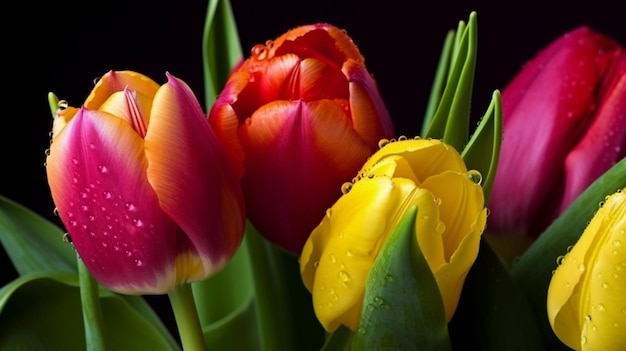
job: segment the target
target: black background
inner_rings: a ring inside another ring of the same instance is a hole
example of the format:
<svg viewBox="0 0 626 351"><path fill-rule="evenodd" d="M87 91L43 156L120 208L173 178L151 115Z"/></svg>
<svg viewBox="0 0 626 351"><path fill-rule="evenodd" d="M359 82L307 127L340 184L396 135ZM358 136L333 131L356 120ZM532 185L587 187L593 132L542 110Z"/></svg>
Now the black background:
<svg viewBox="0 0 626 351"><path fill-rule="evenodd" d="M47 186L43 164L52 122L46 95L51 91L72 105L80 105L92 87L92 80L109 70L129 69L141 72L162 83L166 71L186 81L203 102L201 41L207 5L202 1L182 0L169 2L118 0L80 2L59 0L40 4L25 1L3 5L1 81L4 100L1 118L0 194L18 202L53 221L59 221L52 213L53 207ZM245 54L255 44L264 42L297 25L316 22L328 22L346 30L366 58L366 65L379 84L379 88L395 123L397 134L417 135L444 36L475 9L478 15L478 56L473 103L473 115L477 117L485 110L494 89L502 89L524 62L558 36L580 25L587 25L626 44L624 14L618 1L539 2L521 1L382 1L352 0L256 1L231 0ZM0 286L17 276L4 252L0 250ZM172 318L164 309L165 318Z"/></svg>

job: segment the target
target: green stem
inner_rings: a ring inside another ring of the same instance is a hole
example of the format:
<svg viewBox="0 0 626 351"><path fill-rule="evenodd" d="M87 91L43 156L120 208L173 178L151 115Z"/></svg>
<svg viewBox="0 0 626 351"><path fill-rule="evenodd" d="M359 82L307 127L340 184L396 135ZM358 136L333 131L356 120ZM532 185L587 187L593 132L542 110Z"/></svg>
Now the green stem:
<svg viewBox="0 0 626 351"><path fill-rule="evenodd" d="M271 351L291 350L290 345L292 345L290 326L284 293L283 273L276 256L277 252L255 229L248 221L246 236L248 252L252 265L251 264L257 311L257 319L262 346L262 350Z"/></svg>
<svg viewBox="0 0 626 351"><path fill-rule="evenodd" d="M77 261L79 276L79 283L85 333L86 346L86 350L91 351L102 351L106 349L103 334L103 320L98 291L98 284L88 270L82 260L78 257Z"/></svg>
<svg viewBox="0 0 626 351"><path fill-rule="evenodd" d="M193 295L193 292L190 284L181 284L168 294L173 310L183 348L186 351L202 351L206 350L204 338Z"/></svg>

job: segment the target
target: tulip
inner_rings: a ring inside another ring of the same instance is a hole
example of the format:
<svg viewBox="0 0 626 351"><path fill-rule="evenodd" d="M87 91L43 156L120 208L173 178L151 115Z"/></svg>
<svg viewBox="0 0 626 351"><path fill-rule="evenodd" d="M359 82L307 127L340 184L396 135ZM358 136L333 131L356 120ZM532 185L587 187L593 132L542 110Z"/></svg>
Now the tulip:
<svg viewBox="0 0 626 351"><path fill-rule="evenodd" d="M590 222L580 238L567 254L559 259L560 264L553 275L548 289L547 308L550 323L557 337L569 347L575 350L626 350L626 252L626 187L607 198Z"/></svg>
<svg viewBox="0 0 626 351"><path fill-rule="evenodd" d="M529 244L597 178L626 155L626 55L623 48L613 40L593 31L587 27L580 27L564 35L545 48L518 73L502 92L503 118L503 141L493 189L490 199L489 238L513 246L518 245L517 253Z"/></svg>
<svg viewBox="0 0 626 351"><path fill-rule="evenodd" d="M457 306L464 280L478 253L479 244L486 221L483 190L476 182L477 171L468 171L461 157L455 149L438 140L411 139L392 142L382 147L366 162L354 183L347 183L346 192L328 211L326 215L307 240L300 258L300 270L304 284L312 294L314 310L318 319L327 331L333 331L340 325L345 325L353 331L357 330L365 290L366 278L381 248L408 209L415 205L419 208L415 226L415 234L419 245L437 282L443 301L447 320L451 319Z"/></svg>
<svg viewBox="0 0 626 351"><path fill-rule="evenodd" d="M220 141L229 151L231 158L245 162L245 172L242 182L249 219L259 232L271 242L290 252L299 254L307 237L323 216L326 210L341 195L340 186L346 181L350 180L363 163L376 150L379 139L392 137L394 133L390 118L377 89L375 82L366 69L363 58L349 36L343 31L329 24L312 24L292 29L275 40L253 47L251 57L246 60L233 72L209 113L209 121Z"/></svg>
<svg viewBox="0 0 626 351"><path fill-rule="evenodd" d="M82 107L59 109L53 125L53 139L46 165L49 185L57 211L79 255L96 280L113 291L130 294L163 294L172 290L179 284L203 279L217 272L227 263L242 241L245 217L242 192L234 168L209 126L206 117L192 91L184 82L167 73L168 82L160 86L145 75L129 71L110 71L99 80Z"/></svg>

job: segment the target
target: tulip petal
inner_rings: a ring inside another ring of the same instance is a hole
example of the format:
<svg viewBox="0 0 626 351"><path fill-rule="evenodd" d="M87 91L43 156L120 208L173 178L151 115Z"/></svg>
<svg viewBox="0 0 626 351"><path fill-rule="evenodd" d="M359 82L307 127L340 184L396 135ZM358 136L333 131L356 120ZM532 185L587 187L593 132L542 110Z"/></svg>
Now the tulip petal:
<svg viewBox="0 0 626 351"><path fill-rule="evenodd" d="M621 270L625 269L624 260L626 252L622 248L626 240L626 194L623 190L612 196L593 218L576 244L562 259L551 280L548 291L547 308L550 324L561 341L573 349L594 350L619 349L615 343L619 344L626 329L626 305L623 298L626 293L626 285ZM621 340L621 348L625 346Z"/></svg>
<svg viewBox="0 0 626 351"><path fill-rule="evenodd" d="M75 247L96 279L105 286L115 291L137 294L146 293L163 293L172 289L175 283L174 277L169 275L176 258L176 227L160 209L156 196L145 177L146 160L143 156L143 141L133 130L129 124L120 119L102 112L81 109L67 125L54 139L47 162L48 179L55 204Z"/></svg>
<svg viewBox="0 0 626 351"><path fill-rule="evenodd" d="M155 96L152 108L150 125L145 138L145 152L149 165L147 171L148 180L155 190L162 208L180 227L190 241L190 247L186 248L191 255L198 254L203 264L203 271L200 276L188 277L182 279L196 280L206 277L220 269L235 252L241 242L245 215L241 206L243 200L239 184L232 167L206 120L199 103L188 86L183 82L168 74L168 82L161 87Z"/></svg>
<svg viewBox="0 0 626 351"><path fill-rule="evenodd" d="M109 71L97 81L94 88L85 101L84 106L89 109L99 109L102 104L115 92L122 91L127 87L132 86L134 90L142 94L151 98L155 95L159 88L158 84L148 77L139 73L131 71Z"/></svg>
<svg viewBox="0 0 626 351"><path fill-rule="evenodd" d="M398 214L403 213L400 208L408 209L411 205L420 204L425 200L430 202L435 208L430 192L415 187L413 182L403 179L391 179L387 177L376 177L371 179L367 178L355 183L349 193L341 197L327 214L320 225L312 233L300 261L301 272L306 287L311 287L315 312L322 325L329 331L335 330L342 323L354 331L358 323L358 318L363 300L366 279L376 257L388 235L399 221Z"/></svg>
<svg viewBox="0 0 626 351"><path fill-rule="evenodd" d="M342 70L349 82L350 108L352 112L354 128L357 132L368 144L373 145L377 144L380 139L392 136L395 134L393 125L387 109L378 91L376 84L374 80L365 67L352 60L348 60L343 65Z"/></svg>
<svg viewBox="0 0 626 351"><path fill-rule="evenodd" d="M113 93L107 100L103 102L99 109L101 111L106 112L112 115L123 119L133 126L133 128L142 138L145 137L147 126L149 122L150 111L152 106L152 98L144 95L137 91L132 91L126 88L122 91Z"/></svg>
<svg viewBox="0 0 626 351"><path fill-rule="evenodd" d="M425 179L434 174L438 174L448 170L462 172L468 172L460 155L452 148L439 140L413 139L408 140L401 140L388 143L379 151L370 157L363 167L364 172L368 170L376 163L383 158L393 155L398 155L407 160L409 164L414 165L414 171L418 182L422 183Z"/></svg>
<svg viewBox="0 0 626 351"><path fill-rule="evenodd" d="M594 117L593 121L580 141L568 155L565 161L565 189L560 206L559 213L565 210L594 180L598 178L619 160L626 157L626 114L626 54L624 54L614 70L614 82L609 83L608 91Z"/></svg>
<svg viewBox="0 0 626 351"><path fill-rule="evenodd" d="M440 217L445 226L445 230L443 233L443 238L445 250L445 259L448 263L452 256L457 250L462 241L466 239L466 236L475 225L476 219L484 209L484 199L482 188L471 180L463 173L447 171L427 178L420 186L429 190L437 197L440 204ZM478 244L477 240L474 253L477 252Z"/></svg>
<svg viewBox="0 0 626 351"><path fill-rule="evenodd" d="M333 203L341 194L340 189L343 183L353 178L354 172L373 151L354 132L339 103L329 100L321 100L308 103L299 100L295 101L277 101L263 106L239 129L239 136L246 153L246 174L243 180L244 191L251 195L246 200L246 205L257 210L250 213L250 218L261 233L273 242L280 240L281 246L293 252L300 252L307 236L324 215L328 205ZM302 218L298 221L273 221L277 216L283 218ZM257 184L265 184L263 189L256 188ZM311 200L302 203L302 198ZM267 169L281 172L267 172ZM290 194L298 194L297 198ZM308 214L303 218L302 213Z"/></svg>

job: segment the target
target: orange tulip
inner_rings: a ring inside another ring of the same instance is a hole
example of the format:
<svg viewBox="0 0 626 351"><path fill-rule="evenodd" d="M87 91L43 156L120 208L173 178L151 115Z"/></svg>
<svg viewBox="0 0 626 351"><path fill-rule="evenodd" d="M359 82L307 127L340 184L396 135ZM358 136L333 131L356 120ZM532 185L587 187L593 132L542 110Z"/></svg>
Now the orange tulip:
<svg viewBox="0 0 626 351"><path fill-rule="evenodd" d="M373 79L366 69L364 59L351 39L345 32L331 25L321 23L299 27L287 32L275 40L253 47L251 57L246 60L233 72L209 113L209 122L233 159L243 160L245 167L243 186L249 218L258 230L272 242L293 253L299 253L310 233L324 216L325 212L341 195L340 188L343 183L350 180L363 163L376 150L379 139L393 137L393 126Z"/></svg>

